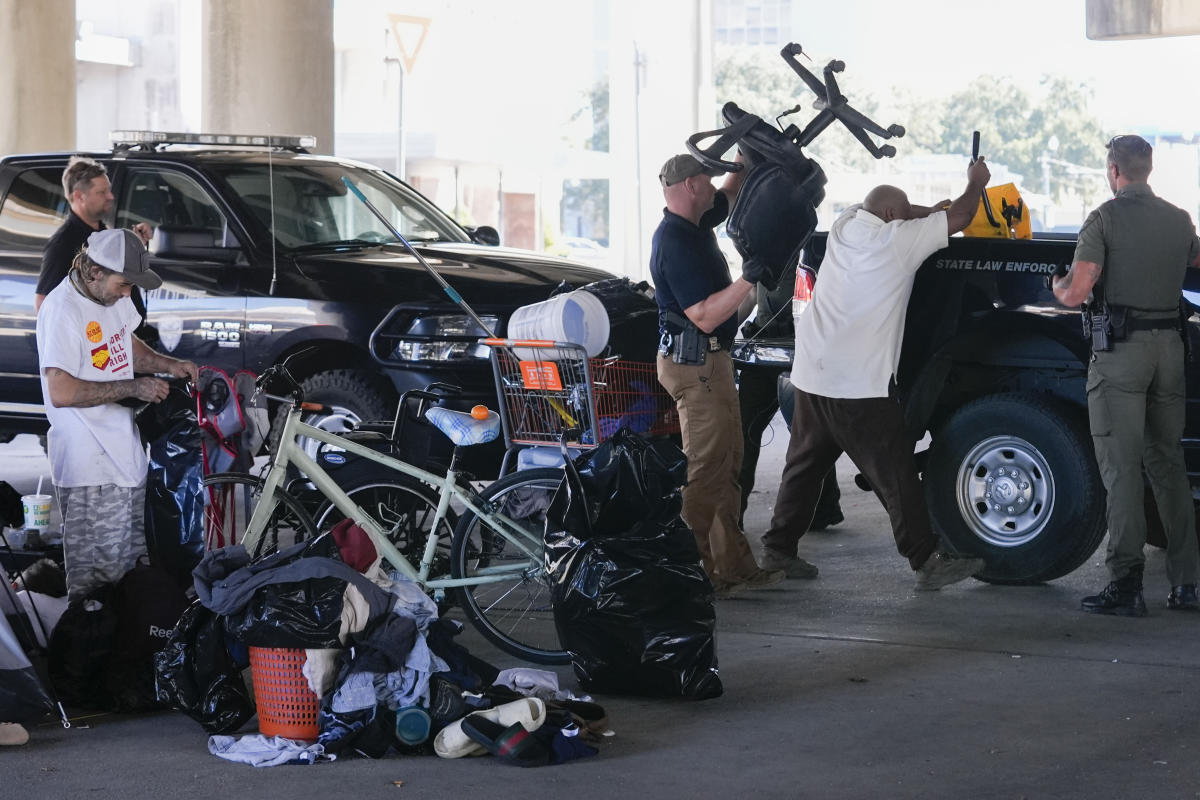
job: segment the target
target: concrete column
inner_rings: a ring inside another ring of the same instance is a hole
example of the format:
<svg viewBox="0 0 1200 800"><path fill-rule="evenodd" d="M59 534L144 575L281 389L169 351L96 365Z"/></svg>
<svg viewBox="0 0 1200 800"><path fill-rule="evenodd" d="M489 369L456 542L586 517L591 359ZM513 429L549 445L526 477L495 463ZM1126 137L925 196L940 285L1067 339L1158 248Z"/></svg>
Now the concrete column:
<svg viewBox="0 0 1200 800"><path fill-rule="evenodd" d="M75 145L75 0L0 0L0 155L19 153L73 149Z"/></svg>
<svg viewBox="0 0 1200 800"><path fill-rule="evenodd" d="M256 0L252 4L237 0L204 0L202 19L202 126L205 132L269 134L311 134L317 137L315 152L333 154L334 108L333 0Z"/></svg>
<svg viewBox="0 0 1200 800"><path fill-rule="evenodd" d="M1127 39L1200 34L1200 5L1193 0L1086 0L1086 34L1089 39L1098 40Z"/></svg>

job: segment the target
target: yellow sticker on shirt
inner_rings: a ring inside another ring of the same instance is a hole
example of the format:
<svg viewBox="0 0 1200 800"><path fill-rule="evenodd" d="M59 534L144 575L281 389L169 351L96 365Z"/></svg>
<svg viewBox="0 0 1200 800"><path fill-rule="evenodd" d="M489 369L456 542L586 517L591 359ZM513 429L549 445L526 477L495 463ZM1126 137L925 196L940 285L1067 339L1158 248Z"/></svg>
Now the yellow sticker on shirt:
<svg viewBox="0 0 1200 800"><path fill-rule="evenodd" d="M102 345L91 351L91 357L93 365L96 369L102 370L106 368L110 361L110 352L107 345Z"/></svg>
<svg viewBox="0 0 1200 800"><path fill-rule="evenodd" d="M103 334L101 326L97 321L91 321L86 324L85 332L88 340L93 343L99 343L103 337Z"/></svg>

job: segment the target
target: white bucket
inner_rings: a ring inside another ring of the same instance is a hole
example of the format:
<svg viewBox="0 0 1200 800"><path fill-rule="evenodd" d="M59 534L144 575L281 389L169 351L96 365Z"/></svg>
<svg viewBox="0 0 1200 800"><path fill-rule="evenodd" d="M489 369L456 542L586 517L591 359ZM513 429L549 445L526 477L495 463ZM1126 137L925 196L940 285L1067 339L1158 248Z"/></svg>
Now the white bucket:
<svg viewBox="0 0 1200 800"><path fill-rule="evenodd" d="M590 357L600 354L608 343L610 327L606 309L598 298L583 289L556 295L549 300L517 308L508 322L507 338L563 341L581 345ZM523 360L551 360L570 356L566 353L516 348L517 357Z"/></svg>
<svg viewBox="0 0 1200 800"><path fill-rule="evenodd" d="M48 529L50 525L51 507L52 497L47 494L34 494L22 496L22 500L24 516L24 526L26 530L35 529L40 532Z"/></svg>

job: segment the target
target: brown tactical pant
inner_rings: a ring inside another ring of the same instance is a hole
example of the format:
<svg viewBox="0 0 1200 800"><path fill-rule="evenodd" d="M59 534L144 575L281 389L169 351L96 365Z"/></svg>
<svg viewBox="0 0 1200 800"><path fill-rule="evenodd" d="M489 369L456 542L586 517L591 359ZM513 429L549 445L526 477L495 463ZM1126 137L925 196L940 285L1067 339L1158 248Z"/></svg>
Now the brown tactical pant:
<svg viewBox="0 0 1200 800"><path fill-rule="evenodd" d="M735 582L755 572L758 568L738 521L741 497L739 478L743 452L739 406L732 361L728 352L708 352L705 364L697 366L676 364L668 357L658 356L657 369L659 381L674 399L679 413L684 450L688 460L688 484L683 490L683 518L692 529L706 570L711 578Z"/></svg>

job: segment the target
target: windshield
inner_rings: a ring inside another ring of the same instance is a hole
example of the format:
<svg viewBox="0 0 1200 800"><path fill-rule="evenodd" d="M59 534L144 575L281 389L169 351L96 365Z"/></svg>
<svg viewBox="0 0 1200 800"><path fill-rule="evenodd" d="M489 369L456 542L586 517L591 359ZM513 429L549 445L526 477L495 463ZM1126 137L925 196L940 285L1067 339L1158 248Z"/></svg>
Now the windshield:
<svg viewBox="0 0 1200 800"><path fill-rule="evenodd" d="M303 248L351 244L397 241L387 228L342 182L343 175L349 179L407 240L414 242L448 241L465 243L470 238L452 220L415 191L382 173L337 164L293 162L273 165L270 171L267 164L239 164L215 168L263 227L273 231L279 245L290 248ZM274 212L272 221L272 184Z"/></svg>

